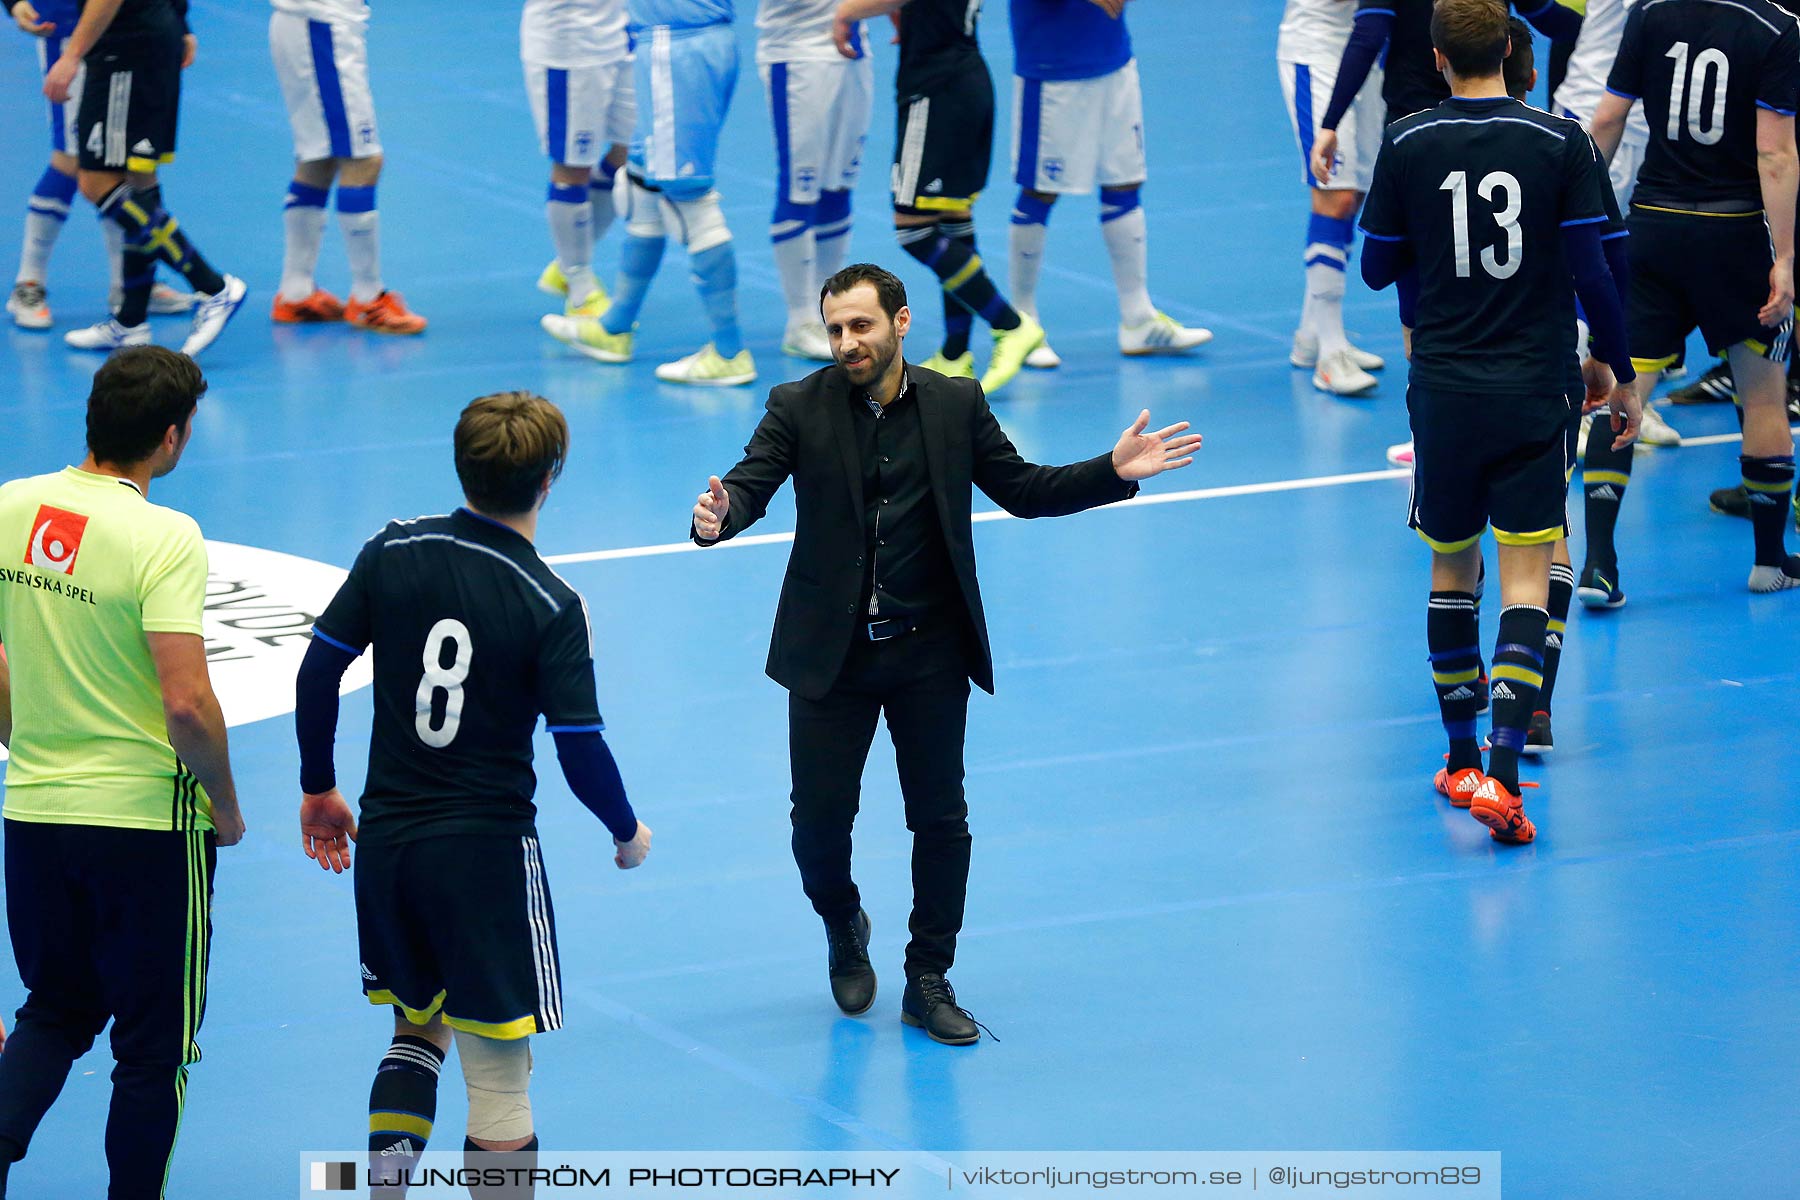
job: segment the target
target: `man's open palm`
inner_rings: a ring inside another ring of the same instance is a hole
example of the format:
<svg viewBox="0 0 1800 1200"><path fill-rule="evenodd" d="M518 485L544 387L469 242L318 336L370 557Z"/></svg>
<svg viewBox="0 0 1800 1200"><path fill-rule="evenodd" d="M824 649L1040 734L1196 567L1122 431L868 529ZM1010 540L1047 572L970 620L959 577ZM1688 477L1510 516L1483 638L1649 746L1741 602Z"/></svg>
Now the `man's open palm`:
<svg viewBox="0 0 1800 1200"><path fill-rule="evenodd" d="M1193 461L1192 454L1202 443L1201 435L1180 436L1189 428L1189 422L1183 421L1151 433L1145 433L1151 417L1147 408L1122 435L1111 456L1112 465L1120 478L1129 481L1143 480L1163 472L1187 466Z"/></svg>

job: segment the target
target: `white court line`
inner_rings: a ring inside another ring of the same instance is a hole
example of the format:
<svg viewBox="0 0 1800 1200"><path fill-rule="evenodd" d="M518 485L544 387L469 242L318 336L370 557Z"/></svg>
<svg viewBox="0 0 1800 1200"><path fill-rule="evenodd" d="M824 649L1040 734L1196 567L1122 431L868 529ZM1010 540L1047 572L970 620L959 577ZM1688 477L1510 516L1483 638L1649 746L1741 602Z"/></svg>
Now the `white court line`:
<svg viewBox="0 0 1800 1200"><path fill-rule="evenodd" d="M1406 467L1382 470L1140 495L1132 499L1089 511L1102 512L1145 506L1307 490L1406 478L1412 473ZM691 541L546 556L544 562L559 565L647 557L693 552L704 549L726 549L792 543L794 536L792 531L740 536L712 547L702 548ZM1741 442L1741 433L1684 437L1681 447L1697 447ZM972 524L1016 519L1002 510L974 512Z"/></svg>
<svg viewBox="0 0 1800 1200"><path fill-rule="evenodd" d="M1376 471L1141 495L1091 511L1110 511L1132 507L1321 488L1373 481L1406 478L1411 472L1402 467ZM557 565L655 556L691 552L703 549L721 549L791 543L794 537L792 532L740 536L714 546L703 548L691 542L672 543L546 556L544 562ZM972 524L1015 519L1003 510L974 512Z"/></svg>

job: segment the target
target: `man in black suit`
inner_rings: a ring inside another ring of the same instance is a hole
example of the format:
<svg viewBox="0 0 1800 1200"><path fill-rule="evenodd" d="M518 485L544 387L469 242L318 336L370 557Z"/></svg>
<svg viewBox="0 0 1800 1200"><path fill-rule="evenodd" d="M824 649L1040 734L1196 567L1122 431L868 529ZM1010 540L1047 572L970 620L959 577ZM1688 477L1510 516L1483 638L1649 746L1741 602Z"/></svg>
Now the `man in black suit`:
<svg viewBox="0 0 1800 1200"><path fill-rule="evenodd" d="M900 350L911 321L902 282L881 267L858 263L834 275L821 290L821 308L836 364L774 389L742 461L697 499L690 536L704 547L741 533L761 518L773 493L791 476L796 486L797 528L774 628L766 672L790 691L793 850L806 892L827 927L831 989L842 1011L859 1016L873 1004L876 981L867 953L871 925L851 876L851 829L858 810L860 779L879 715L885 712L895 749L913 850L914 901L901 1019L947 1045L973 1044L981 1034L945 979L962 923L971 850L963 785L963 747L970 680L992 692L992 661L975 570L971 520L972 485L1019 518L1064 515L1131 497L1142 479L1189 464L1200 439L1183 422L1147 435L1147 409L1109 453L1071 466L1041 467L1022 460L996 421L976 380L947 377L905 362Z"/></svg>

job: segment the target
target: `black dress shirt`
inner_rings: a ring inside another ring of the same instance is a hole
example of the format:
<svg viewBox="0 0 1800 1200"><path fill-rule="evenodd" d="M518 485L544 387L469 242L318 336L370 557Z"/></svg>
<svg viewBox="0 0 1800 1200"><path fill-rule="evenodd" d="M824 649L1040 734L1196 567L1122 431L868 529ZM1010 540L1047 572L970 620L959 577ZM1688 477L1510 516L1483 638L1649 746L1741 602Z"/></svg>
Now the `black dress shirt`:
<svg viewBox="0 0 1800 1200"><path fill-rule="evenodd" d="M900 394L884 409L872 396L853 394L850 401L863 474L864 526L867 566L861 592L861 610L872 619L919 618L956 600L956 582L933 497L925 453L923 427L910 376L903 376Z"/></svg>

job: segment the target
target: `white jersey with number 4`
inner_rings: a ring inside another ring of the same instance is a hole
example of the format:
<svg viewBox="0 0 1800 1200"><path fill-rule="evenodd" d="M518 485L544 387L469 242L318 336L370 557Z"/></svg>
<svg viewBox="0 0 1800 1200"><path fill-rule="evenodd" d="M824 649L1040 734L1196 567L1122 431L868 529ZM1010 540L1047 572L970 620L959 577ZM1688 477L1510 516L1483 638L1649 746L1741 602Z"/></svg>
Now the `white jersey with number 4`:
<svg viewBox="0 0 1800 1200"><path fill-rule="evenodd" d="M833 42L832 32L837 0L761 0L756 21L758 36L756 59L759 66L766 66L774 62L829 61L841 58ZM863 58L869 54L866 25L858 23Z"/></svg>
<svg viewBox="0 0 1800 1200"><path fill-rule="evenodd" d="M1354 0L1287 0L1279 30L1277 48L1278 59L1288 62L1319 63L1329 59L1334 68L1341 56L1352 29L1357 5Z"/></svg>
<svg viewBox="0 0 1800 1200"><path fill-rule="evenodd" d="M1572 115L1586 126L1590 123L1606 90L1606 82L1618 53L1627 16L1638 0L1588 0L1579 36L1571 51L1566 74L1553 99L1554 108ZM1634 105L1626 126L1624 140L1634 146L1648 145L1649 131L1641 105Z"/></svg>
<svg viewBox="0 0 1800 1200"><path fill-rule="evenodd" d="M339 24L366 24L369 17L369 6L366 0L271 0L274 10L290 13L311 20Z"/></svg>
<svg viewBox="0 0 1800 1200"><path fill-rule="evenodd" d="M623 59L630 53L627 32L628 14L625 0L526 0L521 19L521 56L524 61L540 66L561 69L602 65Z"/></svg>

